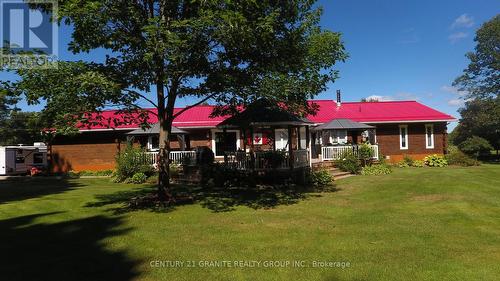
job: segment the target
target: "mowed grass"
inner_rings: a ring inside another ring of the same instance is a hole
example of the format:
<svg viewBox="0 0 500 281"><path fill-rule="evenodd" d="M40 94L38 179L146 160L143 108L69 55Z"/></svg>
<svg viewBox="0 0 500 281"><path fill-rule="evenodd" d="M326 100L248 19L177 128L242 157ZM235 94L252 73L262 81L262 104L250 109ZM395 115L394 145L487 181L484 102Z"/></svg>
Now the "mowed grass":
<svg viewBox="0 0 500 281"><path fill-rule="evenodd" d="M122 196L149 187L110 183L108 179L83 179L64 181L41 179L22 182L0 182L0 264L2 280L280 280L498 280L500 272L500 165L485 165L478 167L417 168L397 169L392 175L351 177L337 182L338 192L310 194L297 202L268 209L254 209L239 205L232 211L216 212L199 204L186 204L167 211L145 210L122 212L120 200L102 200ZM204 261L261 261L260 267L207 267ZM349 262L349 267L313 267L313 261ZM180 267L159 267L153 263L157 261L185 261ZM291 261L290 265L282 264L272 268L267 261ZM303 261L305 267L293 266L293 261Z"/></svg>

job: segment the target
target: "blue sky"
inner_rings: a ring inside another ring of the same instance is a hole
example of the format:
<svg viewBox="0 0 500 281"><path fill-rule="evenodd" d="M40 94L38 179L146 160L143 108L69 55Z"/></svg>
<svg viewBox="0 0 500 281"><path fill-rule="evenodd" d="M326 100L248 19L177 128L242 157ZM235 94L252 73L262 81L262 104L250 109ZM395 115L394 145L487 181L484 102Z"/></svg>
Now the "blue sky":
<svg viewBox="0 0 500 281"><path fill-rule="evenodd" d="M342 37L350 57L347 61L336 66L340 73L340 78L325 91L318 96L319 99L334 99L336 89L342 89L343 101L358 101L364 97L375 96L384 100L416 100L442 111L459 117L457 110L463 102L461 94L451 87L452 82L468 64L464 54L474 48L474 32L484 22L491 18L500 11L500 2L496 0L403 1L391 0L350 1L344 0L332 1L322 0L318 2L324 9L321 25L325 28L342 33ZM72 29L62 26L59 31L59 57L64 60L74 60L78 59L102 61L104 52L100 50L89 54L74 55L66 51ZM0 72L0 80L10 80L17 78L12 74ZM26 110L39 110L41 106L28 107L22 102L19 106ZM183 106L193 101L188 99L180 99L176 106Z"/></svg>

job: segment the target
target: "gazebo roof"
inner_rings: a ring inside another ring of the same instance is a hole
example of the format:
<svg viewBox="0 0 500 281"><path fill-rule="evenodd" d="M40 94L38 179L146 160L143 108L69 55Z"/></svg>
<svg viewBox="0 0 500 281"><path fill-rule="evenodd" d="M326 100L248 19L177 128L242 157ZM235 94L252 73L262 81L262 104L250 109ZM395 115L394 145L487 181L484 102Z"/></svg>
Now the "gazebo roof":
<svg viewBox="0 0 500 281"><path fill-rule="evenodd" d="M127 133L127 135L144 135L159 134L160 129L159 122L155 123L150 127L146 129L139 128L130 132ZM172 126L171 131L172 134L186 134L189 133L176 127Z"/></svg>
<svg viewBox="0 0 500 281"><path fill-rule="evenodd" d="M243 111L233 116L228 118L217 125L220 128L246 128L254 126L282 126L293 125L298 126L311 125L314 123L306 118L299 117L264 99L260 99L251 104Z"/></svg>
<svg viewBox="0 0 500 281"><path fill-rule="evenodd" d="M327 123L325 123L315 128L315 130L323 130L334 129L355 130L361 130L372 129L376 127L348 119L333 119L333 120Z"/></svg>

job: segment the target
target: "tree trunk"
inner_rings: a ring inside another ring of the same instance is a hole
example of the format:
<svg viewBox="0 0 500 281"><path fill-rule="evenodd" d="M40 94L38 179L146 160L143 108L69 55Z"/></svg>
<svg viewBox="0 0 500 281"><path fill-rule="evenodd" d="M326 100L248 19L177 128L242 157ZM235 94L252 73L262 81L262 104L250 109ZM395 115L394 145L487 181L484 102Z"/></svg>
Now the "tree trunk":
<svg viewBox="0 0 500 281"><path fill-rule="evenodd" d="M157 85L158 109L159 131L159 160L158 167L159 171L158 186L158 196L161 201L172 202L176 200L172 195L170 181L170 171L169 166L170 162L169 157L170 149L170 137L173 119L173 113L177 91L177 84L172 85L169 91L166 104L165 105L164 83L160 81Z"/></svg>

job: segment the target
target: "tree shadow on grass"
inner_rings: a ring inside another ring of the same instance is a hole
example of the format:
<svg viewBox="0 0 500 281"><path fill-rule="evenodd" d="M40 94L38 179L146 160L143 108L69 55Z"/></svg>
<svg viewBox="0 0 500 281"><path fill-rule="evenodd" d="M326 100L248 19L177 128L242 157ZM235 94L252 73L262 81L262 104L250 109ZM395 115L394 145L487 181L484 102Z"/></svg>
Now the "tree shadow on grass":
<svg viewBox="0 0 500 281"><path fill-rule="evenodd" d="M79 182L62 177L61 178L51 177L17 177L6 180L0 180L0 204L10 202L41 197L47 195L62 193L72 190L83 185Z"/></svg>
<svg viewBox="0 0 500 281"><path fill-rule="evenodd" d="M319 190L301 187L261 185L254 187L221 187L203 188L198 186L180 185L174 185L172 188L172 193L177 202L168 205L160 203L156 200L156 186L148 186L128 191L123 191L111 194L96 195L97 201L88 203L84 206L89 207L100 207L110 205L114 205L108 209L118 214L138 210L148 210L158 212L166 212L173 211L177 206L196 203L215 212L225 212L234 210L239 206L245 206L254 209L270 209L282 205L291 205L307 199L311 197L320 197ZM332 186L322 190L326 192L336 192L338 189Z"/></svg>
<svg viewBox="0 0 500 281"><path fill-rule="evenodd" d="M130 280L138 275L137 267L138 261L131 260L123 251L111 251L105 248L104 239L114 236L122 235L131 229L118 228L122 223L122 219L118 217L111 217L97 216L74 220L68 220L56 223L36 223L35 220L56 213L44 213L12 218L0 221L0 238L2 242L0 246L0 262L2 267L1 279L10 281L19 280L25 281L60 280L116 280L123 281Z"/></svg>

